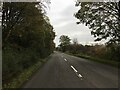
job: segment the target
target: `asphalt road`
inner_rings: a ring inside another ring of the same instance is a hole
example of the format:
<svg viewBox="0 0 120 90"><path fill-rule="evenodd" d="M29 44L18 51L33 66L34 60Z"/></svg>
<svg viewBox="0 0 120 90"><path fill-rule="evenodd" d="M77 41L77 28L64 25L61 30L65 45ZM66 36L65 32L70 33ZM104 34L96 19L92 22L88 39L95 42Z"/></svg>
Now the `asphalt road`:
<svg viewBox="0 0 120 90"><path fill-rule="evenodd" d="M53 52L55 53L51 55L50 58L43 67L39 69L37 73L36 72L30 80L22 87L25 88L118 88L118 69L110 66L94 62L81 58L77 58L79 57L71 56L63 53L57 52Z"/></svg>

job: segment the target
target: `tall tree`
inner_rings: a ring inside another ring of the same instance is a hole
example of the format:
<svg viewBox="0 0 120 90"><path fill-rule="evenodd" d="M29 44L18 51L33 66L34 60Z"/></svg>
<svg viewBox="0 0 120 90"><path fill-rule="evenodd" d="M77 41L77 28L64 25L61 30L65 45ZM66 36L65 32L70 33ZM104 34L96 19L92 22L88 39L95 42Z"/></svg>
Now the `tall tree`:
<svg viewBox="0 0 120 90"><path fill-rule="evenodd" d="M61 35L60 38L59 43L60 41L60 45L59 46L61 47L62 51L65 51L67 47L68 46L69 46L71 42L70 43L71 39L67 36L65 35Z"/></svg>
<svg viewBox="0 0 120 90"><path fill-rule="evenodd" d="M70 40L71 40L68 36L64 35L60 36L60 43L64 46L69 45L70 44Z"/></svg>
<svg viewBox="0 0 120 90"><path fill-rule="evenodd" d="M11 33L15 28L15 26L19 24L22 20L22 17L21 17L23 13L22 13L24 9L28 3L22 3L20 4L12 2L6 2L8 3L4 2L3 1L2 14L2 26L3 40L3 45L4 43L9 37Z"/></svg>
<svg viewBox="0 0 120 90"><path fill-rule="evenodd" d="M2 56L3 54L3 83L4 83L12 77L14 77L14 75L19 73L26 68L27 68L35 63L41 59L39 58L44 58L51 54L53 52L55 45L53 41L55 37L55 33L53 30L53 26L50 24L49 19L46 15L45 11L43 11L44 7L42 6L44 2L4 2L2 8L2 37L4 46ZM16 65L13 65L14 64Z"/></svg>
<svg viewBox="0 0 120 90"><path fill-rule="evenodd" d="M93 37L96 37L96 41L98 41L104 39L109 39L110 42L119 43L120 41L120 13L119 14L120 10L120 2L81 2L77 1L76 4L76 6L80 6L80 9L79 10L75 15L76 18L79 19L79 23L78 21L77 24L82 23L89 27L91 30L92 28L91 34L95 36Z"/></svg>
<svg viewBox="0 0 120 90"><path fill-rule="evenodd" d="M72 40L74 45L77 45L78 44L78 40L79 39L75 38Z"/></svg>

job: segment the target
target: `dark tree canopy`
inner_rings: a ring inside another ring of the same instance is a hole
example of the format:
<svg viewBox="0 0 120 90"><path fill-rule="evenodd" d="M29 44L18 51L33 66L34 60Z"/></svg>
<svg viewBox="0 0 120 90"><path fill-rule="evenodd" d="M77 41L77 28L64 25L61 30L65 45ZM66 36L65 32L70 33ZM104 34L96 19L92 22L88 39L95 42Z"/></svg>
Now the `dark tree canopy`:
<svg viewBox="0 0 120 90"><path fill-rule="evenodd" d="M60 44L61 45L59 45L62 51L65 52L67 48L70 44L71 42L70 43L71 39L67 36L65 35L61 35L59 39L61 40L59 40Z"/></svg>
<svg viewBox="0 0 120 90"><path fill-rule="evenodd" d="M2 39L3 43L2 47L3 47L2 53L3 61L3 79L2 77L3 83L4 83L16 74L20 73L21 72L25 69L36 63L42 59L40 58L44 58L48 56L53 52L55 47L55 43L53 41L55 37L55 32L53 31L53 27L50 23L49 19L46 15L43 2L42 1L40 2L3 2L2 9Z"/></svg>
<svg viewBox="0 0 120 90"><path fill-rule="evenodd" d="M77 45L78 43L78 39L77 38L73 38L72 42L73 42L74 45Z"/></svg>
<svg viewBox="0 0 120 90"><path fill-rule="evenodd" d="M62 46L65 46L70 44L70 40L71 40L68 36L64 35L60 36L60 42Z"/></svg>
<svg viewBox="0 0 120 90"><path fill-rule="evenodd" d="M43 10L43 8L41 4L42 2L40 3L36 2L38 3L33 2L35 3L16 2L5 2L3 3L2 14L2 32L3 46L7 44L6 43L10 42L15 43L21 46L26 47L33 46L37 47L38 45L42 50L42 46L44 48L50 46L49 44L52 44L53 46L53 41L55 36L55 32L53 32L53 28L49 21L48 17L45 14Z"/></svg>
<svg viewBox="0 0 120 90"><path fill-rule="evenodd" d="M76 18L79 19L79 23L78 21L77 24L82 23L89 27L91 30L92 28L91 34L95 36L93 37L96 37L96 40L94 41L98 41L104 39L108 39L110 43L111 42L118 43L120 42L120 22L119 24L120 18L120 9L119 5L120 7L120 1L119 3L117 2L81 2L77 1L76 4L76 6L80 6L80 9L79 10L75 15Z"/></svg>

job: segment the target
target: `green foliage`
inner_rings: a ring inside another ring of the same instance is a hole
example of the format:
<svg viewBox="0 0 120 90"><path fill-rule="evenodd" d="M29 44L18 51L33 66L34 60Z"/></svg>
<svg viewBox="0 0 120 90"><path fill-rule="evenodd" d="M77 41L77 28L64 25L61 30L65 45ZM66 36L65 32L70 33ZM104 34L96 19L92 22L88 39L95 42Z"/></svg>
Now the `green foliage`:
<svg viewBox="0 0 120 90"><path fill-rule="evenodd" d="M98 57L95 57L82 54L72 54L70 55L74 55L81 58L86 58L84 59L90 60L101 63L110 65L118 68L118 62L117 61L113 61L112 59L112 61L110 60L102 59Z"/></svg>
<svg viewBox="0 0 120 90"><path fill-rule="evenodd" d="M23 70L28 68L34 64L39 61L40 58L44 58L48 56L53 52L55 45L53 41L55 37L55 33L51 24L50 23L49 18L46 16L43 5L44 5L42 1L40 3L38 2L3 2L2 11L2 33L3 47L2 45L3 51L3 79L3 83L7 83L8 82L17 75L23 71Z"/></svg>
<svg viewBox="0 0 120 90"><path fill-rule="evenodd" d="M63 52L66 51L68 45L69 47L70 43L70 39L71 40L68 36L64 35L61 35L60 38L60 42L59 40L60 44L59 46L61 47L61 48Z"/></svg>
<svg viewBox="0 0 120 90"><path fill-rule="evenodd" d="M76 6L80 6L80 9L79 10L75 15L76 18L79 19L79 23L78 21L77 24L82 23L89 27L91 30L92 28L91 34L95 36L93 37L96 37L96 40L94 41L98 41L103 39L107 39L108 38L110 42L119 43L120 41L120 22L119 24L120 17L120 13L119 15L120 9L120 2L81 2L77 1Z"/></svg>
<svg viewBox="0 0 120 90"><path fill-rule="evenodd" d="M70 43L70 38L67 36L64 35L60 36L60 43L64 46L71 44Z"/></svg>
<svg viewBox="0 0 120 90"><path fill-rule="evenodd" d="M3 83L3 88L20 88L21 85L27 80L28 80L33 73L34 72L42 65L40 61L38 62L37 63L22 71L22 73L18 75L18 76L11 80L11 82L4 84Z"/></svg>
<svg viewBox="0 0 120 90"><path fill-rule="evenodd" d="M5 50L3 50L3 73L2 73L3 75L2 80L3 78L3 83L11 78L12 78L21 72L26 68L27 68L38 61L40 57L39 56L38 54L37 56L38 53L32 49L24 49L21 51L15 50L17 49L11 48L10 47Z"/></svg>
<svg viewBox="0 0 120 90"><path fill-rule="evenodd" d="M65 47L65 51L62 50L63 47L61 46L57 47L56 49L60 51L62 51L69 54L84 58L92 60L103 63L115 66L117 66L120 59L119 54L120 56L120 45L118 44L113 43L109 43L105 45L97 45L99 44L93 45L85 45L79 44L76 38L74 40L73 38L73 43L70 44Z"/></svg>

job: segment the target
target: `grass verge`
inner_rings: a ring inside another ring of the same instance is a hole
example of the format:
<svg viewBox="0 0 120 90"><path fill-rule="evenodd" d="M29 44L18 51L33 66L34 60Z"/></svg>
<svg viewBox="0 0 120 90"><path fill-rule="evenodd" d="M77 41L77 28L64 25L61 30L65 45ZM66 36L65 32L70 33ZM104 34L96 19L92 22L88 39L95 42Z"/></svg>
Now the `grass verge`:
<svg viewBox="0 0 120 90"><path fill-rule="evenodd" d="M105 64L116 67L118 68L119 62L114 61L110 60L107 60L96 57L94 57L82 54L75 54L67 53L67 54L75 56L82 58L86 58L85 59L97 62Z"/></svg>
<svg viewBox="0 0 120 90"><path fill-rule="evenodd" d="M3 89L6 88L19 88L24 82L28 80L28 77L29 79L31 75L32 77L32 74L36 72L40 67L41 66L48 60L46 58L45 60L41 60L39 61L35 64L31 66L27 69L23 70L24 71L13 79L12 78L11 82L3 85Z"/></svg>

